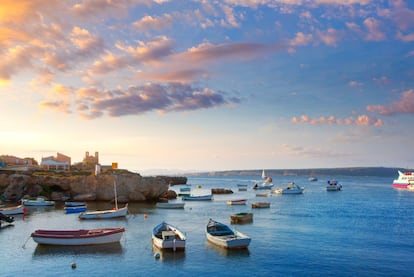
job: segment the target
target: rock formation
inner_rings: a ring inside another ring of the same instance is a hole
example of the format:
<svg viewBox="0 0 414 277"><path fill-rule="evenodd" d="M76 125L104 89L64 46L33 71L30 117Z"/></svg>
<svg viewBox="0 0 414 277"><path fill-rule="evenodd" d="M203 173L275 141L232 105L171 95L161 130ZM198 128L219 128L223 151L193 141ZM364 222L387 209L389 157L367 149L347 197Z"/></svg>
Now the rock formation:
<svg viewBox="0 0 414 277"><path fill-rule="evenodd" d="M132 201L153 201L157 200L163 195L168 192L169 184L172 180L161 177L143 177L136 173L128 172L123 172L116 174L84 175L67 174L63 175L49 174L44 172L41 174L32 173L24 174L0 174L0 192L3 200L13 201L17 201L26 196L35 197L41 195L53 200L58 200L69 199L79 201L113 201L115 193L114 188L114 184L116 184L117 192L117 196L120 203Z"/></svg>

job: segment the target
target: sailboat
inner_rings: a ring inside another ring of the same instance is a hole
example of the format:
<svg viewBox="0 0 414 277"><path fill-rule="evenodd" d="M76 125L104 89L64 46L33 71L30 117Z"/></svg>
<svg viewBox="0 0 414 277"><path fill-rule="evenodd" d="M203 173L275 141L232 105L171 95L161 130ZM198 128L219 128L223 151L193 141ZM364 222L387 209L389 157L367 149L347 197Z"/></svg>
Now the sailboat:
<svg viewBox="0 0 414 277"><path fill-rule="evenodd" d="M272 178L266 176L265 170L263 170L261 175L262 179L265 179L265 181L261 184L260 185L256 183L252 188L256 190L267 189L271 189L273 186L272 182Z"/></svg>
<svg viewBox="0 0 414 277"><path fill-rule="evenodd" d="M114 181L115 207L115 208L111 210L92 211L88 212L82 212L79 214L79 218L82 219L104 219L111 218L124 217L127 215L128 209L127 211L128 203L122 208L118 208L117 198L116 179Z"/></svg>
<svg viewBox="0 0 414 277"><path fill-rule="evenodd" d="M261 176L262 179L266 179L266 175L265 170L263 170Z"/></svg>

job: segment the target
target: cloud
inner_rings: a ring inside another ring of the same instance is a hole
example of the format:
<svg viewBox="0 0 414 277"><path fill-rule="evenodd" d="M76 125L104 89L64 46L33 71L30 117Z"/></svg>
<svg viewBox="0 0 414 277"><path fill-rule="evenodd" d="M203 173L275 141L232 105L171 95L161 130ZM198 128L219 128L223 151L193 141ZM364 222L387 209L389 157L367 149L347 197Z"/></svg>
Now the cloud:
<svg viewBox="0 0 414 277"><path fill-rule="evenodd" d="M367 111L372 112L376 112L382 115L388 115L390 116L398 114L414 114L414 90L412 89L411 89L404 92L403 93L400 99L388 105L370 105L366 107Z"/></svg>
<svg viewBox="0 0 414 277"><path fill-rule="evenodd" d="M167 84L149 84L141 86L132 86L126 90L99 91L94 88L84 89L77 90L77 112L84 118L93 119L107 114L113 117L117 117L129 115L138 115L153 111L157 111L161 113L189 111L201 109L206 109L229 104L239 103L240 99L233 97L226 97L225 93L207 88L198 88L187 85L175 83Z"/></svg>
<svg viewBox="0 0 414 277"><path fill-rule="evenodd" d="M326 32L318 31L317 34L319 38L325 45L332 46L336 46L340 35L338 31L332 28L330 28L325 31Z"/></svg>
<svg viewBox="0 0 414 277"><path fill-rule="evenodd" d="M290 45L295 46L307 45L308 44L312 41L313 37L312 34L309 34L307 35L302 32L297 32L295 38L291 40L290 41Z"/></svg>
<svg viewBox="0 0 414 277"><path fill-rule="evenodd" d="M150 6L153 1L149 0L118 0L114 1L90 0L83 0L82 2L74 4L72 7L72 11L75 16L82 18L100 18L103 16L111 15L109 16L120 18L128 15L128 9L136 5L143 4Z"/></svg>
<svg viewBox="0 0 414 277"><path fill-rule="evenodd" d="M366 19L365 19L363 23L365 26L368 32L366 35L365 39L369 41L381 41L386 39L386 37L384 33L380 30L382 29L381 24L379 21L371 17Z"/></svg>
<svg viewBox="0 0 414 277"><path fill-rule="evenodd" d="M345 119L337 118L333 116L326 117L322 116L318 118L312 118L307 115L303 115L300 117L293 117L291 120L292 123L299 124L322 125L333 125L366 126L382 126L383 124L382 119L372 118L366 115L360 115L356 118L350 117Z"/></svg>
<svg viewBox="0 0 414 277"><path fill-rule="evenodd" d="M172 26L173 20L172 16L168 14L164 14L163 16L159 17L146 16L137 21L136 21L131 25L135 28L140 31L144 32L152 30L161 30L169 28L173 27Z"/></svg>

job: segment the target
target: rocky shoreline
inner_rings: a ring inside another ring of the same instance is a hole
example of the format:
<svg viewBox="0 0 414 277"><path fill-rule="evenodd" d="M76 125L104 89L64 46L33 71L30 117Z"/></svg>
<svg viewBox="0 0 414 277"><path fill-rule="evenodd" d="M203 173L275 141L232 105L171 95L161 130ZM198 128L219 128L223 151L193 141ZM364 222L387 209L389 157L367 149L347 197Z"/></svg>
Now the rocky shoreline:
<svg viewBox="0 0 414 277"><path fill-rule="evenodd" d="M49 199L57 201L61 200L90 201L110 201L114 200L114 183L116 183L118 202L122 203L131 202L156 201L162 198L173 198L175 194L169 191L169 185L180 184L184 184L188 181L186 177L171 177L167 176L143 177L140 174L127 171L113 172L100 174L95 176L88 173L67 173L45 172L26 172L22 173L10 172L0 172L0 192L2 201L7 201L16 202L25 197L34 197L43 196Z"/></svg>

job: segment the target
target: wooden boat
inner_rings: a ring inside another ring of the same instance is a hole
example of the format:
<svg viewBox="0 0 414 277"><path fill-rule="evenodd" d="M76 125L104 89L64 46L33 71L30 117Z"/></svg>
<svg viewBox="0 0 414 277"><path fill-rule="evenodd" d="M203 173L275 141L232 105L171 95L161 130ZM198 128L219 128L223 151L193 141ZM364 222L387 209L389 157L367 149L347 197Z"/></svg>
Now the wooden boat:
<svg viewBox="0 0 414 277"><path fill-rule="evenodd" d="M79 214L79 218L82 219L106 219L111 218L124 217L127 215L128 211L128 203L122 208L118 208L117 196L116 181L114 181L114 188L115 204L115 208L111 210L94 211L86 212L82 212Z"/></svg>
<svg viewBox="0 0 414 277"><path fill-rule="evenodd" d="M238 213L230 215L230 220L232 224L238 224L249 223L253 221L253 213Z"/></svg>
<svg viewBox="0 0 414 277"><path fill-rule="evenodd" d="M208 201L212 200L212 194L207 194L209 195L205 195L195 196L194 195L184 196L183 195L182 200L189 201Z"/></svg>
<svg viewBox="0 0 414 277"><path fill-rule="evenodd" d="M300 187L293 182L289 182L286 188L279 188L275 190L274 189L274 193L279 194L302 194L304 190L304 187Z"/></svg>
<svg viewBox="0 0 414 277"><path fill-rule="evenodd" d="M64 209L66 214L75 213L85 212L87 208L86 206L72 206L74 207L68 206L70 207L65 207Z"/></svg>
<svg viewBox="0 0 414 277"><path fill-rule="evenodd" d="M252 208L270 208L270 202L256 202L251 204Z"/></svg>
<svg viewBox="0 0 414 277"><path fill-rule="evenodd" d="M37 230L31 234L32 239L39 244L58 245L88 245L103 244L110 243L119 242L125 230L124 228L120 227L116 228L89 229L73 230Z"/></svg>
<svg viewBox="0 0 414 277"><path fill-rule="evenodd" d="M251 238L244 234L238 231L232 229L228 226L222 223L210 219L206 227L206 234L207 240L216 245L222 247L232 249L243 248L247 248L250 243Z"/></svg>
<svg viewBox="0 0 414 277"><path fill-rule="evenodd" d="M155 227L154 228L152 234L152 241L154 246L160 249L169 249L174 251L179 250L185 250L186 237L182 231L168 223L163 222Z"/></svg>
<svg viewBox="0 0 414 277"><path fill-rule="evenodd" d="M128 202L123 208L119 208L117 207L111 210L94 211L86 212L82 212L79 214L79 218L82 219L106 219L111 218L124 217L127 215L128 211L127 206L128 208Z"/></svg>
<svg viewBox="0 0 414 277"><path fill-rule="evenodd" d="M326 190L329 191L340 191L342 189L342 185L337 182L338 181L333 180L329 180L327 181L328 185L326 186Z"/></svg>
<svg viewBox="0 0 414 277"><path fill-rule="evenodd" d="M247 199L239 199L237 200L228 200L227 203L229 205L245 205L247 201Z"/></svg>
<svg viewBox="0 0 414 277"><path fill-rule="evenodd" d="M230 189L222 188L212 188L211 191L212 194L231 194L234 192Z"/></svg>
<svg viewBox="0 0 414 277"><path fill-rule="evenodd" d="M43 199L45 198L39 197L34 200L30 199L23 199L22 201L25 206L53 206L55 205L55 201L50 201Z"/></svg>
<svg viewBox="0 0 414 277"><path fill-rule="evenodd" d="M160 202L156 204L157 208L166 209L184 209L185 203L180 202L176 203L170 203L172 202L164 203Z"/></svg>
<svg viewBox="0 0 414 277"><path fill-rule="evenodd" d="M82 206L86 206L86 202L75 202L67 201L69 202L65 202L65 206L68 207L73 207Z"/></svg>
<svg viewBox="0 0 414 277"><path fill-rule="evenodd" d="M2 213L4 215L23 214L26 212L26 208L25 210L24 205L17 205L19 206L8 207L0 208L0 213Z"/></svg>

